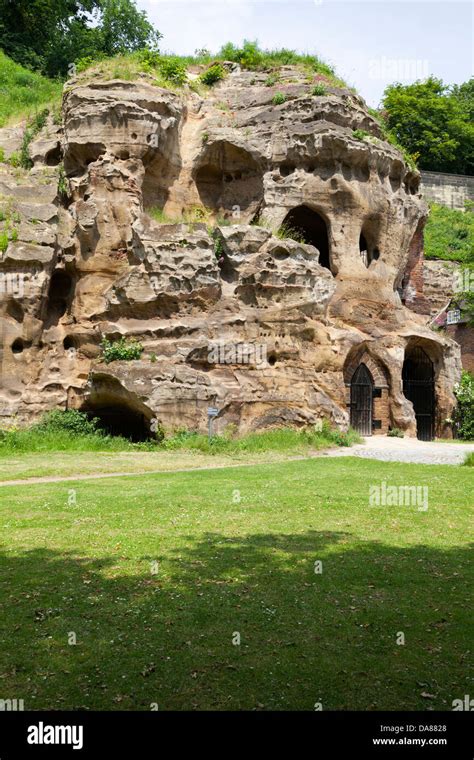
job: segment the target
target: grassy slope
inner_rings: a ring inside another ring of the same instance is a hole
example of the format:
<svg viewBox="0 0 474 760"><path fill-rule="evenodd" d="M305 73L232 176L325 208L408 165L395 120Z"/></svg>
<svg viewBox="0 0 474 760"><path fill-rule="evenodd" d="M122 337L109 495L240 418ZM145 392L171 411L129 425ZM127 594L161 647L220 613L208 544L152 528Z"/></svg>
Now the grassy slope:
<svg viewBox="0 0 474 760"><path fill-rule="evenodd" d="M11 121L34 114L37 110L51 104L59 102L62 91L62 83L48 79L37 73L28 70L13 61L0 50L0 127L4 126Z"/></svg>
<svg viewBox="0 0 474 760"><path fill-rule="evenodd" d="M156 701L161 709L310 709L321 700L325 709L451 709L451 701L469 692L470 607L468 596L474 586L468 552L472 473L469 468L436 467L341 459L305 461L243 469L76 483L77 504L68 505L71 483L2 489L0 513L3 541L0 558L1 622L0 674L3 698L24 697L26 708L148 709ZM368 486L384 479L393 484L429 485L430 507L425 513L408 507L368 507ZM396 646L397 632L405 632L406 646ZM67 644L71 630L77 634L77 646ZM232 635L238 630L242 645L232 646ZM323 574L313 572L316 560L323 561ZM151 562L159 562L158 574L153 574Z"/></svg>
<svg viewBox="0 0 474 760"><path fill-rule="evenodd" d="M467 265L474 266L474 215L471 210L463 212L436 204L430 204L431 210L425 229L424 242L424 248L426 259L439 259L457 261Z"/></svg>

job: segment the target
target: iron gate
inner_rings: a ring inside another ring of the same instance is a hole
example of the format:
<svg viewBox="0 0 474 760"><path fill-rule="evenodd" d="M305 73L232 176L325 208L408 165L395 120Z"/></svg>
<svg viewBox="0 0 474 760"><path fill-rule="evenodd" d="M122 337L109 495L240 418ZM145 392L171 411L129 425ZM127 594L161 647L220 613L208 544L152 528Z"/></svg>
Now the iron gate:
<svg viewBox="0 0 474 760"><path fill-rule="evenodd" d="M373 381L370 373L365 364L360 364L354 373L351 382L351 426L362 435L372 435L373 397Z"/></svg>
<svg viewBox="0 0 474 760"><path fill-rule="evenodd" d="M417 427L417 438L426 441L432 440L434 435L435 398L434 393L434 373L433 364L428 356L422 348L416 346L406 357L403 367L402 377L403 381L403 392L406 398L412 402L415 414Z"/></svg>

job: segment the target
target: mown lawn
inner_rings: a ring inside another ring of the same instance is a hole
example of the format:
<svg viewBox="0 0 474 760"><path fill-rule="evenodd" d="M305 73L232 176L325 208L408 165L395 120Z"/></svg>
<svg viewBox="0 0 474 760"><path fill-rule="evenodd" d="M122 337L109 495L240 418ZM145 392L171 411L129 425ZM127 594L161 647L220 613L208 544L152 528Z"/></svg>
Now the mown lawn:
<svg viewBox="0 0 474 760"><path fill-rule="evenodd" d="M2 543L0 558L0 698L25 699L25 709L118 709L149 710L154 702L161 709L312 709L320 701L324 709L452 710L451 701L473 693L471 617L473 576L469 545L472 534L472 469L464 467L410 465L346 458L309 460L232 469L2 488L0 512ZM424 512L408 506L373 507L368 504L369 487L384 480L389 484L429 486L429 508ZM395 643L400 631L405 634L405 646ZM317 561L322 561L322 573L314 573ZM78 644L67 644L74 632Z"/></svg>

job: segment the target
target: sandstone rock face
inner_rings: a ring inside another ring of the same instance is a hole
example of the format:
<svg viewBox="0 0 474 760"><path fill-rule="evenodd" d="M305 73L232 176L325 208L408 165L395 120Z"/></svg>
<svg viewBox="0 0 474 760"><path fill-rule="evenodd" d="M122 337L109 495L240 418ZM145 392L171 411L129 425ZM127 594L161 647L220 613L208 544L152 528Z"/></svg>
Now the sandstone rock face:
<svg viewBox="0 0 474 760"><path fill-rule="evenodd" d="M459 350L453 341L429 328L429 316L417 314L402 304L399 292L413 240L428 211L418 191L419 177L407 168L400 153L386 142L362 100L349 91L328 87L326 96L312 96L312 87L297 68L283 67L277 88L264 86L267 75L231 68L228 77L202 96L186 87L179 93L159 88L146 76L137 81L70 81L63 102L64 128L39 136L32 148L35 169L20 180L5 169L0 175L0 191L18 215L16 239L10 241L0 260L3 283L1 310L3 336L1 413L6 420L30 421L46 409L76 407L100 413L134 415L145 431L157 420L166 428L206 429L206 407L219 407L218 430L232 423L242 432L280 424L305 425L325 419L345 430L358 416L351 385L360 363L368 367L374 390L371 425L376 433L396 426L416 435L416 409L403 393L402 370L409 353L421 348L433 367L436 432L448 436L445 421L453 408L452 388L460 373ZM140 340L144 349L140 360L101 362L101 337L113 339L123 336ZM59 139L69 190L67 199L57 192L53 164L57 158ZM280 106L272 103L276 90L287 98ZM14 288L12 276L21 276L21 287Z"/></svg>

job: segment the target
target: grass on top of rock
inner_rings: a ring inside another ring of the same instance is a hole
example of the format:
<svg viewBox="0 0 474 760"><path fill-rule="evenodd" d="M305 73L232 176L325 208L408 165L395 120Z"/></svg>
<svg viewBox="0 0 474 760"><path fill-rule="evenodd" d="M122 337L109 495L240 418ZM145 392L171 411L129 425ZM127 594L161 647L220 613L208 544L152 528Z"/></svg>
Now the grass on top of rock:
<svg viewBox="0 0 474 760"><path fill-rule="evenodd" d="M24 428L14 427L0 430L0 457L18 453L56 451L170 451L192 451L198 453L232 455L276 451L303 454L313 450L335 446L349 446L358 441L359 437L352 429L346 433L332 429L326 421L321 425L301 429L282 428L253 433L238 437L232 427L228 425L224 435L213 436L210 441L206 435L181 429L164 438L160 428L155 437L143 442L132 442L124 437L107 435L100 427L100 420L78 410L54 410L45 414L39 422Z"/></svg>
<svg viewBox="0 0 474 760"><path fill-rule="evenodd" d="M146 209L146 213L155 221L161 224L170 224L174 225L181 224L208 224L213 216L213 212L209 209L203 206L197 205L193 205L188 208L180 215L171 215L165 212L162 208L156 207L151 207Z"/></svg>
<svg viewBox="0 0 474 760"><path fill-rule="evenodd" d="M80 78L85 79L98 75L117 79L134 80L144 73L150 74L158 85L166 88L181 87L188 82L188 71L190 67L203 66L208 67L201 72L198 83L211 86L225 77L225 70L221 63L225 60L239 64L243 69L259 71L272 70L279 67L291 65L300 66L308 77L316 76L336 86L347 88L346 83L337 76L332 66L322 61L317 55L303 54L285 48L270 50L261 48L256 41L245 40L241 46L226 42L216 54L204 49L193 56L180 56L144 49L135 52L97 60L86 58L76 61L76 70ZM196 79L188 83L194 88L196 84Z"/></svg>
<svg viewBox="0 0 474 760"><path fill-rule="evenodd" d="M0 100L0 128L19 118L31 117L49 105L57 104L61 99L62 85L61 81L51 80L35 72L29 70L16 63L0 51L0 89L2 94Z"/></svg>

